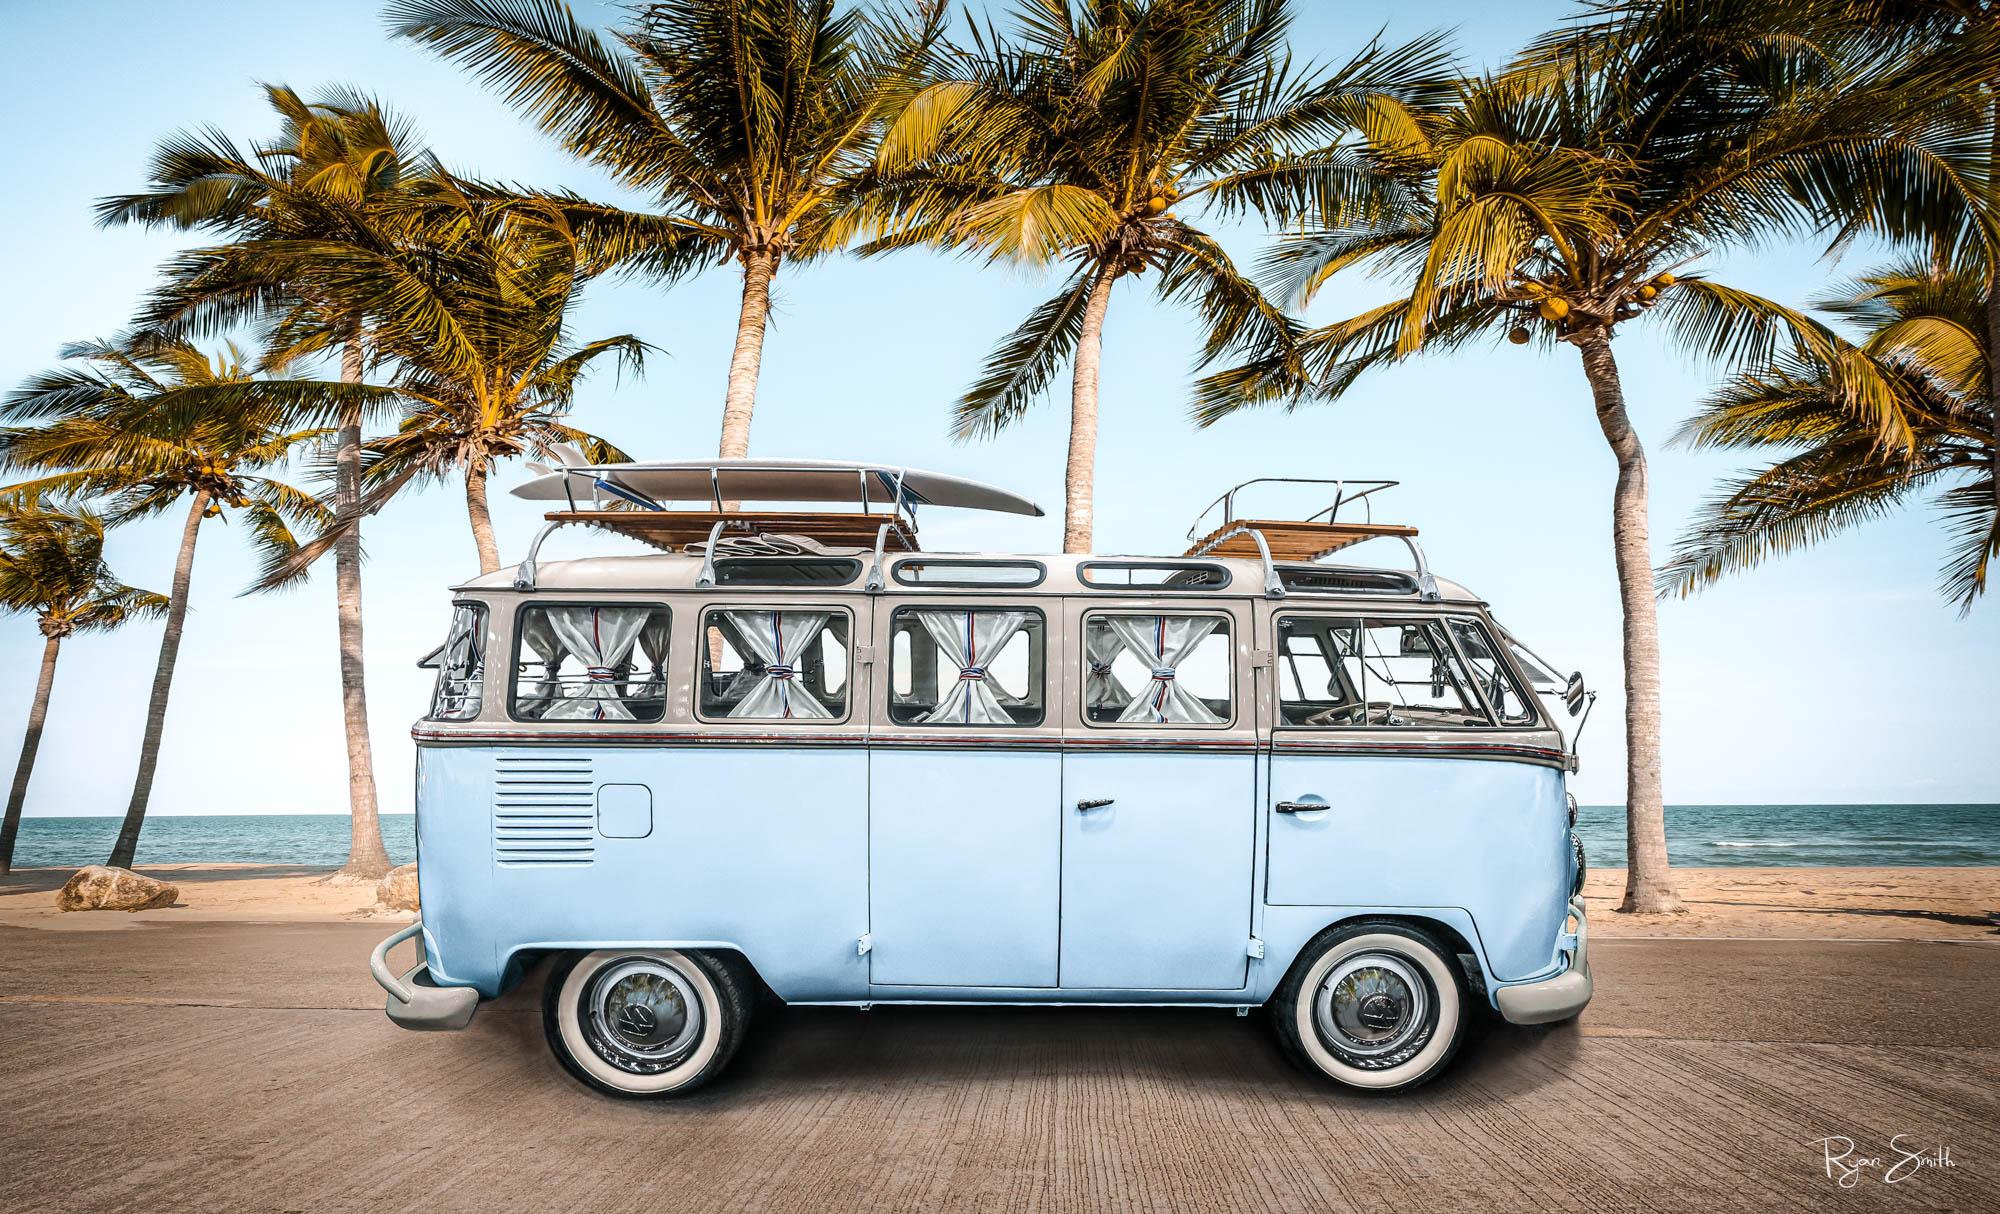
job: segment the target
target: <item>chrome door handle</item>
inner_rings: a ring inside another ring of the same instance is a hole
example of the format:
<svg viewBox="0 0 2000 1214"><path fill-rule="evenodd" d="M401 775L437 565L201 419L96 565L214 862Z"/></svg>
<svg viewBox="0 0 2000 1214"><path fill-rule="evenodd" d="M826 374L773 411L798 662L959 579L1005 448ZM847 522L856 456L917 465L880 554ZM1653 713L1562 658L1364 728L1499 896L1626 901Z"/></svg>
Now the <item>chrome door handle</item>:
<svg viewBox="0 0 2000 1214"><path fill-rule="evenodd" d="M1275 804L1274 808L1276 812L1284 814L1294 814L1304 812L1318 811L1328 809L1329 805L1324 802L1310 802L1280 801Z"/></svg>
<svg viewBox="0 0 2000 1214"><path fill-rule="evenodd" d="M1077 811L1087 811L1113 805L1115 799L1111 798L1093 799L1079 800L1076 804Z"/></svg>

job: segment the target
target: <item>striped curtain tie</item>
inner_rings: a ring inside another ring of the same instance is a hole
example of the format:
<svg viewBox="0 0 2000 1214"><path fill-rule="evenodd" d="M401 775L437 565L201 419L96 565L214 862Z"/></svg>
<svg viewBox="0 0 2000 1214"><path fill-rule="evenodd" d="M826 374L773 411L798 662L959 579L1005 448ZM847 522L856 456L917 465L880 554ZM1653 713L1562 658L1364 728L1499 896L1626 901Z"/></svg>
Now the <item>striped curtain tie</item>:
<svg viewBox="0 0 2000 1214"><path fill-rule="evenodd" d="M986 669L981 666L968 666L961 668L959 676L961 681L983 681L987 675Z"/></svg>
<svg viewBox="0 0 2000 1214"><path fill-rule="evenodd" d="M763 672L767 677L780 680L787 680L793 678L796 673L795 667L787 664L771 664L766 666Z"/></svg>
<svg viewBox="0 0 2000 1214"><path fill-rule="evenodd" d="M614 682L617 677L617 668L602 666L591 666L586 669L589 680L593 682Z"/></svg>
<svg viewBox="0 0 2000 1214"><path fill-rule="evenodd" d="M1110 663L1102 662L1095 660L1089 660L1088 665L1089 674L1093 677L1109 677L1113 671Z"/></svg>
<svg viewBox="0 0 2000 1214"><path fill-rule="evenodd" d="M1156 681L1167 682L1174 680L1176 672L1174 668L1153 668L1151 678Z"/></svg>

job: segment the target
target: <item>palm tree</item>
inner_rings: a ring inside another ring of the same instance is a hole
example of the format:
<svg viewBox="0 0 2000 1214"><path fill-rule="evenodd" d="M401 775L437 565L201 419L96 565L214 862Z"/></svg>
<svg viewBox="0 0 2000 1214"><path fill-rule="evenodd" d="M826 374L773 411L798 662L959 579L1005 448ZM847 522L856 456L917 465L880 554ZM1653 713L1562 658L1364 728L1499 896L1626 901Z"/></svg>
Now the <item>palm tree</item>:
<svg viewBox="0 0 2000 1214"><path fill-rule="evenodd" d="M528 453L547 458L551 443L573 444L595 462L629 459L623 451L564 423L578 382L596 360L614 354L625 368L642 372L646 344L628 334L572 346L566 335L566 318L588 280L599 268L589 263L559 210L472 188L449 177L440 180L423 228L434 235L409 262L410 277L431 284L424 306L447 312L463 339L447 345L430 340L434 324L401 314L410 300L399 279L381 279L383 298L371 302L378 351L395 365L395 385L410 407L397 433L368 444L375 458L367 476L377 484L394 484L412 475L436 479L460 473L482 573L500 568L485 488L495 461Z"/></svg>
<svg viewBox="0 0 2000 1214"><path fill-rule="evenodd" d="M245 152L216 130L174 136L160 145L147 192L104 199L98 207L101 223L132 222L218 233L231 243L184 252L167 266L169 281L143 319L190 333L216 332L247 319L281 318L283 340L274 353L282 363L321 349L338 349L342 382L360 385L370 365L373 317L354 300L357 293L374 294L384 277L396 282L420 309L427 302L422 284L410 282L396 258L410 196L440 171L431 155L417 147L409 124L371 98L335 89L312 101L283 86L266 86L269 101L282 120L278 138ZM367 713L363 659L360 522L383 503L363 498L362 409L384 405L394 397L352 395L335 433L333 511L337 621L351 812L350 859L331 880L374 881L391 867L380 833Z"/></svg>
<svg viewBox="0 0 2000 1214"><path fill-rule="evenodd" d="M1827 228L1895 234L1943 223L1978 201L1985 181L1979 138L1938 108L1964 74L1965 62L1940 63L1922 47L1887 53L1830 5L1779 0L1668 1L1618 6L1540 41L1504 76L1463 83L1450 103L1382 118L1361 152L1394 187L1358 189L1315 230L1285 241L1273 256L1274 287L1301 304L1339 270L1365 266L1404 279L1408 294L1208 377L1197 388L1196 418L1205 424L1246 405L1334 400L1365 371L1423 353L1453 351L1503 332L1514 342L1575 348L1590 386L1594 416L1617 462L1612 531L1624 611L1629 876L1622 910L1662 911L1680 908L1666 857L1659 748L1658 642L1647 516L1647 467L1610 344L1621 325L1652 314L1667 320L1666 336L1694 356L1763 356L1786 334L1824 350L1829 336L1805 315L1688 269L1713 251Z"/></svg>
<svg viewBox="0 0 2000 1214"><path fill-rule="evenodd" d="M256 377L245 353L233 346L213 361L184 339L129 333L109 342L83 342L63 348L62 356L86 364L40 373L0 401L0 421L37 423L0 429L0 468L45 473L0 490L15 495L105 496L111 523L163 512L188 499L134 788L109 864L131 867L150 795L185 616L196 538L203 522L235 509L269 562L279 561L295 546L294 525L326 525L325 512L312 497L262 473L283 463L298 445L327 439L325 429L295 428L294 420L303 411L365 404L384 391L363 386Z"/></svg>
<svg viewBox="0 0 2000 1214"><path fill-rule="evenodd" d="M1434 37L1386 51L1374 43L1336 71L1294 73L1285 39L1291 0L1025 0L1013 9L1009 33L973 28L971 47L934 57L931 81L899 116L881 144L871 215L881 235L864 252L928 243L1033 268L1070 262L1062 288L1001 342L955 412L957 436L993 434L1021 416L1067 358L1073 362L1063 551L1090 551L1102 324L1117 281L1153 271L1160 299L1195 306L1218 332L1265 332L1281 344L1292 325L1237 269L1215 238L1169 208L1177 205L1219 217L1252 213L1273 221L1327 205L1338 183L1364 169L1349 152L1314 150L1367 121L1381 100L1418 97L1444 64Z"/></svg>
<svg viewBox="0 0 2000 1214"><path fill-rule="evenodd" d="M393 0L386 11L390 29L467 66L573 154L605 168L622 184L656 199L662 215L631 216L565 196L573 217L623 231L635 266L666 281L732 258L742 266L742 294L719 449L725 459L745 456L773 285L782 265L807 263L844 248L854 228L847 197L854 177L868 167L884 119L905 99L923 51L936 33L935 15L911 23L822 0L675 0L638 7L626 27L608 37L584 26L562 0Z"/></svg>
<svg viewBox="0 0 2000 1214"><path fill-rule="evenodd" d="M166 598L120 583L102 558L106 528L103 519L87 512L66 513L37 502L0 502L0 610L32 612L46 641L18 765L0 825L0 875L10 871L18 829L46 718L61 643L78 632L110 631L131 620L158 616L168 607Z"/></svg>
<svg viewBox="0 0 2000 1214"><path fill-rule="evenodd" d="M1681 429L1680 440L1695 447L1786 452L1763 468L1726 481L1725 492L1705 505L1661 575L1664 589L1685 595L1719 579L1896 509L1925 491L1936 490L1953 548L1943 579L1943 591L1966 611L1985 589L1988 564L2000 551L2000 513L1996 513L1990 347L1987 339L1988 273L1983 257L1945 271L1921 261L1897 264L1864 276L1818 306L1834 316L1863 326L1859 343L1836 342L1830 354L1801 348L1731 380ZM1884 443L1881 425L1854 406L1862 396L1887 398L1899 439Z"/></svg>

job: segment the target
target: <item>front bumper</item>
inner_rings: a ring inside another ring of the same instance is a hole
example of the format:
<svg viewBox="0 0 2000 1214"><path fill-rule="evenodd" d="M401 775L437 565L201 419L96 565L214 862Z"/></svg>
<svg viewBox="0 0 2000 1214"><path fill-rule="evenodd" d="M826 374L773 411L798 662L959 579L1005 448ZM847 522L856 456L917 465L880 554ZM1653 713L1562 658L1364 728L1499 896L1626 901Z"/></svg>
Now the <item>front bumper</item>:
<svg viewBox="0 0 2000 1214"><path fill-rule="evenodd" d="M385 1010L389 1018L402 1028L423 1031L451 1031L465 1028L476 1012L480 996L475 988L459 986L440 987L432 980L426 964L420 963L398 978L388 967L388 951L397 944L420 934L423 922L420 917L376 946L370 957L370 971L375 980L388 994Z"/></svg>
<svg viewBox="0 0 2000 1214"><path fill-rule="evenodd" d="M1498 988L1494 1001L1502 1016L1511 1023L1526 1025L1558 1022L1573 1018L1581 1012L1593 996L1593 982L1587 961L1588 927L1581 894L1570 899L1569 910L1578 923L1569 969L1553 978Z"/></svg>

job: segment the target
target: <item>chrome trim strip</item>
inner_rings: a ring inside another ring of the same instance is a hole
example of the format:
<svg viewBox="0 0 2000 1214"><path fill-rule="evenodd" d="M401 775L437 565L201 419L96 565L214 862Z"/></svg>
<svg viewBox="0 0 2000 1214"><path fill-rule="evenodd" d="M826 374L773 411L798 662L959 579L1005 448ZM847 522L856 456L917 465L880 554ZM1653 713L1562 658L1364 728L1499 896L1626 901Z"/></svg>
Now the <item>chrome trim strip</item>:
<svg viewBox="0 0 2000 1214"><path fill-rule="evenodd" d="M443 745L506 746L545 745L571 747L610 744L642 744L656 746L739 745L787 745L804 747L865 746L869 740L865 734L788 733L720 733L628 730L563 732L487 731L473 732L425 730L420 727L412 729L412 739L420 745Z"/></svg>
<svg viewBox="0 0 2000 1214"><path fill-rule="evenodd" d="M1440 757L1513 759L1561 767L1566 762L1566 752L1556 748L1510 743L1484 743L1467 740L1456 740L1435 742L1402 740L1380 742L1328 741L1306 742L1281 741L1273 744L1272 752L1279 756L1318 755L1335 756Z"/></svg>
<svg viewBox="0 0 2000 1214"><path fill-rule="evenodd" d="M555 732L434 730L418 726L411 735L419 746L646 746L662 748L735 747L1059 751L1079 753L1149 752L1201 752L1254 753L1267 748L1259 739L1214 737L1122 738L1115 737L999 736L980 734L853 734L637 730ZM1365 756L1513 761L1561 767L1565 753L1540 746L1451 742L1345 743L1289 744L1271 748L1274 755Z"/></svg>

